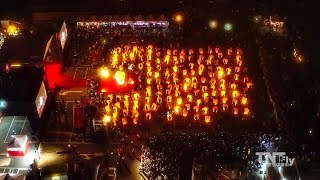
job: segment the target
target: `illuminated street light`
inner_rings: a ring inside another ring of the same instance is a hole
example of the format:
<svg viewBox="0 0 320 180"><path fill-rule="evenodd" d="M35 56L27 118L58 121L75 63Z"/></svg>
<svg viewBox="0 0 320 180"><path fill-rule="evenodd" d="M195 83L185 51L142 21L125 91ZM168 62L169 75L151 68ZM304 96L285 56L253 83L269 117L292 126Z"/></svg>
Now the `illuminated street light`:
<svg viewBox="0 0 320 180"><path fill-rule="evenodd" d="M215 20L211 20L209 23L209 27L212 29L216 29L218 25L218 22Z"/></svg>
<svg viewBox="0 0 320 180"><path fill-rule="evenodd" d="M7 104L5 100L0 100L0 108L4 108L8 105Z"/></svg>
<svg viewBox="0 0 320 180"><path fill-rule="evenodd" d="M230 23L225 23L224 27L225 31L231 31L232 29L232 24Z"/></svg>
<svg viewBox="0 0 320 180"><path fill-rule="evenodd" d="M176 14L174 17L174 21L179 24L183 22L184 18L183 20L183 15L179 14Z"/></svg>

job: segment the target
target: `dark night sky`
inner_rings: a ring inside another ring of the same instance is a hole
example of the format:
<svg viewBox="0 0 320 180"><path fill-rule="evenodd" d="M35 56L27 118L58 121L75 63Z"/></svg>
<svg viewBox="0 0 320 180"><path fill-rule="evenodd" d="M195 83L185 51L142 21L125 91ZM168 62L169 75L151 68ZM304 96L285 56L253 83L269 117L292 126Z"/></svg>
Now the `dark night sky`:
<svg viewBox="0 0 320 180"><path fill-rule="evenodd" d="M75 5L75 0L5 0L0 4L0 19L3 19L1 17L31 17L31 12L74 11L88 11L106 14L157 14L174 12L177 10L185 9L181 4L182 1L186 6L197 9L201 12L210 12L210 10L204 11L209 8L208 0L127 0L76 0L76 6ZM315 42L319 39L317 35L320 30L318 22L318 9L317 2L311 0L307 1L297 0L246 0L242 1L220 0L213 0L214 3L210 6L216 7L222 4L229 4L217 9L224 9L228 10L231 5L237 7L243 6L244 8L252 6L257 2L261 2L270 8L266 11L273 10L288 15L295 24L299 24L300 31L304 34L306 39L305 46L308 49L316 55L318 42Z"/></svg>

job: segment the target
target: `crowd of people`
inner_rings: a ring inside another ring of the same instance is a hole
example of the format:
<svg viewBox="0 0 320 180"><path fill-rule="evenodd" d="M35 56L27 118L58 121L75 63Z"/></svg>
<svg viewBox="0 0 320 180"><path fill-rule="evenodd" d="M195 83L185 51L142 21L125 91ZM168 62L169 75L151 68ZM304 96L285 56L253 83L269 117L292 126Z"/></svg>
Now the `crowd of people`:
<svg viewBox="0 0 320 180"><path fill-rule="evenodd" d="M237 169L239 177L242 174L254 171L259 169L260 164L255 162L257 158L254 152L266 152L268 148L277 148L281 143L285 141L285 137L280 135L257 132L247 132L236 135L224 130L219 130L212 134L203 133L191 134L175 134L169 133L158 136L150 137L144 147L142 148L141 165L140 170L150 179L155 179L162 174L166 175L170 179L176 178L185 174L189 175L192 170L192 165L193 159L201 159L205 163L201 165L213 170L213 175L218 176L220 172L224 171L225 172Z"/></svg>
<svg viewBox="0 0 320 180"><path fill-rule="evenodd" d="M72 45L73 43L72 63L77 65L82 64L86 64L94 66L103 64L105 61L106 55L108 52L108 48L115 44L129 41L133 42L156 41L160 42L169 39L171 37L165 28L161 27L139 27L133 28L127 25L121 25L117 26L107 25L99 26L90 24L85 26L79 26L74 29L72 40L73 39Z"/></svg>
<svg viewBox="0 0 320 180"><path fill-rule="evenodd" d="M133 72L137 74L139 87L135 92L124 94L113 93L109 94L103 93L99 87L99 78L94 78L88 81L90 98L99 105L101 114L106 123L123 126L130 124L139 124L143 121L160 119L170 123L179 120L187 120L191 122L212 123L216 117L222 114L230 114L234 117L243 119L252 117L250 97L249 92L253 85L251 78L247 74L247 69L244 65L244 55L241 49L213 47L199 48L183 48L166 44L148 45L148 41L143 40L148 39L157 43L162 38L167 38L164 29L145 28L135 29L128 27L90 26L77 28L78 48L75 52L75 63L82 59L87 61L92 66L101 65L114 69ZM213 164L206 164L217 172L213 172L219 175L219 170L227 170L234 168L237 161L244 165L239 170L240 174L257 170L260 166L253 163L256 158L255 152L259 151L264 152L269 148L275 149L281 146L281 142L286 142L286 138L278 134L268 134L264 131L251 133L245 133L235 135L226 131L217 130L212 134L201 133L183 134L166 134L149 138L146 145L142 148L143 154L141 158L141 171L150 179L154 179L163 174L171 179L180 175L191 171L185 170L186 159L200 158L205 160L210 159ZM284 151L292 151L291 156L307 161L312 158L318 157L315 153L311 153L301 150L284 149ZM266 70L269 66L261 57L261 61L267 85L274 81L272 71ZM279 103L279 98L269 97L274 106ZM276 119L284 117L277 109L274 114ZM271 91L269 95L275 96L274 87L266 87ZM86 49L79 50L80 46Z"/></svg>

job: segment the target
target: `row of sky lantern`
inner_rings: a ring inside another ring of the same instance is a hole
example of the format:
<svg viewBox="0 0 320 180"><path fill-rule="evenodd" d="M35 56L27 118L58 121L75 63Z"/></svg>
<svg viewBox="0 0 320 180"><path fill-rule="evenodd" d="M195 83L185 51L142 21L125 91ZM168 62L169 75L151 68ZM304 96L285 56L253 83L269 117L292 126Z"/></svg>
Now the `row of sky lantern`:
<svg viewBox="0 0 320 180"><path fill-rule="evenodd" d="M125 126L130 118L134 124L137 124L139 119L151 120L156 117L161 117L167 121L172 121L176 119L188 119L201 122L209 123L213 122L214 118L221 113L228 113L238 117L249 117L251 113L249 106L248 93L253 85L251 79L247 76L243 66L243 53L241 49L236 49L230 48L223 51L221 48L204 48L184 50L185 49L170 49L164 50L151 45L147 46L137 46L125 45L125 46L114 48L111 53L109 65L114 68L122 70L129 70L137 72L141 79L141 88L131 94L119 95L116 101L108 100L106 108L105 122L122 122ZM167 113L160 115L158 110L163 110ZM107 96L111 97L114 95L110 94Z"/></svg>

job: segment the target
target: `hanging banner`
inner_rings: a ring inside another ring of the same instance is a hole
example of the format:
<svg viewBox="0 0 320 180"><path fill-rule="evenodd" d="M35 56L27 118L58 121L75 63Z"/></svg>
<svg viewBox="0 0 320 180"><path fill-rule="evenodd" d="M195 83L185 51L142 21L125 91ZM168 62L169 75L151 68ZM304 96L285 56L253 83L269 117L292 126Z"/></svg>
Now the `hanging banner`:
<svg viewBox="0 0 320 180"><path fill-rule="evenodd" d="M65 21L64 21L61 28L59 35L59 38L61 43L62 51L64 48L67 37L68 33L67 34L67 29Z"/></svg>

